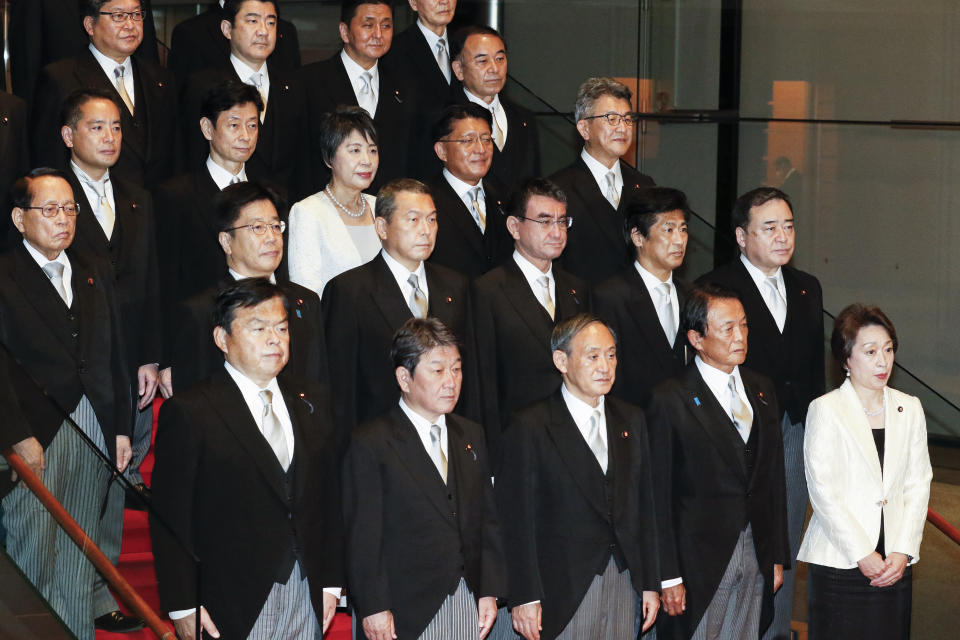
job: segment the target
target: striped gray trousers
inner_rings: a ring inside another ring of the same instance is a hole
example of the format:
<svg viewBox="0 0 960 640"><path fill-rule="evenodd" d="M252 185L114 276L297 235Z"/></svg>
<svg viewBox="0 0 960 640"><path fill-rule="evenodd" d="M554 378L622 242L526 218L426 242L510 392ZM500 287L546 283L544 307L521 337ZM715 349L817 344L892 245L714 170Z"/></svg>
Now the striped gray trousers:
<svg viewBox="0 0 960 640"><path fill-rule="evenodd" d="M448 595L435 615L419 638L419 640L476 640L479 636L479 626L478 607L473 595L467 586L465 579L461 578L457 589L452 595Z"/></svg>
<svg viewBox="0 0 960 640"><path fill-rule="evenodd" d="M271 589L255 623L248 636L248 640L287 640L312 639L320 636L321 626L318 622L312 605L308 581L301 573L299 562L296 562L290 576L285 584L275 583Z"/></svg>
<svg viewBox="0 0 960 640"><path fill-rule="evenodd" d="M752 534L752 527L748 524L745 530L741 532L720 583L694 633L691 640L722 640L758 637L764 585L764 579L759 570Z"/></svg>

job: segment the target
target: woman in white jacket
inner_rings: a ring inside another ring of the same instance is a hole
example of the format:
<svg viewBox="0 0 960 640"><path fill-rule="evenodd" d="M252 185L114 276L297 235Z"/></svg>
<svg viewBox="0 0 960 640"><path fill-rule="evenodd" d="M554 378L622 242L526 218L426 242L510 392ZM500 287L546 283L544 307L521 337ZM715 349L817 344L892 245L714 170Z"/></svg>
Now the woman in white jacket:
<svg viewBox="0 0 960 640"><path fill-rule="evenodd" d="M898 345L895 328L880 308L854 304L844 309L836 318L831 341L832 352L849 376L839 388L813 401L808 411L804 443L805 470L813 513L797 558L809 564L809 639L868 639L909 638L912 591L912 565L917 561L927 509L932 473L929 459L924 412L918 399L887 387Z"/></svg>

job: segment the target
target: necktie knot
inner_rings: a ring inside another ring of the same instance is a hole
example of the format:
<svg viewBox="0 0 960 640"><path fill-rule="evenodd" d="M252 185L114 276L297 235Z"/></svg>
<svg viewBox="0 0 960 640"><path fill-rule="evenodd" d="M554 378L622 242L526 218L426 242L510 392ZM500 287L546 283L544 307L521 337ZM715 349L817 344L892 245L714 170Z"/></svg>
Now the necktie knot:
<svg viewBox="0 0 960 640"><path fill-rule="evenodd" d="M470 201L472 209L472 213L476 221L482 232L485 232L486 224L486 215L481 204L483 197L482 187L479 184L478 186L471 188L468 193L468 197Z"/></svg>
<svg viewBox="0 0 960 640"><path fill-rule="evenodd" d="M250 80L253 85L259 89L262 88L263 80L263 74L259 72L251 75Z"/></svg>
<svg viewBox="0 0 960 640"><path fill-rule="evenodd" d="M259 392L259 396L265 407L272 407L272 402L273 396L272 391L265 389Z"/></svg>
<svg viewBox="0 0 960 640"><path fill-rule="evenodd" d="M64 264L57 262L49 262L42 268L47 277L52 280L57 279L62 279L64 268Z"/></svg>
<svg viewBox="0 0 960 640"><path fill-rule="evenodd" d="M233 176L230 180L230 184L236 184L240 182L240 178L237 176Z"/></svg>
<svg viewBox="0 0 960 640"><path fill-rule="evenodd" d="M125 67L122 65L118 65L120 66L115 67L114 72L115 77L118 81L122 81L125 76Z"/></svg>
<svg viewBox="0 0 960 640"><path fill-rule="evenodd" d="M427 300L423 291L419 286L419 280L417 274L411 272L407 280L411 288L411 293L408 301L408 305L414 317L421 318L427 317L428 305Z"/></svg>
<svg viewBox="0 0 960 640"><path fill-rule="evenodd" d="M435 443L439 443L440 439L441 430L439 425L433 424L430 428L430 432L431 442Z"/></svg>
<svg viewBox="0 0 960 640"><path fill-rule="evenodd" d="M127 108L131 115L134 113L134 107L133 102L126 88L125 77L125 65L118 65L114 70L114 74L116 81L115 85L118 93L121 99Z"/></svg>

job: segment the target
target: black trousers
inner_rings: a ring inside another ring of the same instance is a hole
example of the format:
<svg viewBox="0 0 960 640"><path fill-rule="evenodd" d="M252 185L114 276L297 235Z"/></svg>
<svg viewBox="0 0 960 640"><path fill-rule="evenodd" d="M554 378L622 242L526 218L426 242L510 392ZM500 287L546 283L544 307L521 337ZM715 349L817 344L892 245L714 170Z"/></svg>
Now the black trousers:
<svg viewBox="0 0 960 640"><path fill-rule="evenodd" d="M910 634L912 599L912 567L908 566L900 580L890 587L879 588L870 586L870 580L863 575L858 568L840 569L813 564L808 564L809 606L809 640L900 640L909 638Z"/></svg>

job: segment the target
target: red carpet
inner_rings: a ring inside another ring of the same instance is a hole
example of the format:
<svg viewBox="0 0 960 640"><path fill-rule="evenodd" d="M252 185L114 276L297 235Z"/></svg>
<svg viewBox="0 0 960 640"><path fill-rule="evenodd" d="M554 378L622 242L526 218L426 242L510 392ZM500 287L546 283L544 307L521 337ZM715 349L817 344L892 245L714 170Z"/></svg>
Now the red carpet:
<svg viewBox="0 0 960 640"><path fill-rule="evenodd" d="M149 605L165 619L164 614L160 610L159 600L146 512L125 510L121 554L118 566L119 571ZM325 640L351 640L351 620L349 616L338 612L331 628L325 636ZM96 636L97 640L146 640L156 637L148 629L138 632L127 634L117 634L97 631ZM140 469L145 482L149 485L154 461L152 446ZM162 401L158 400L154 405L154 427L156 427L156 414ZM128 611L127 607L120 603L123 610Z"/></svg>

